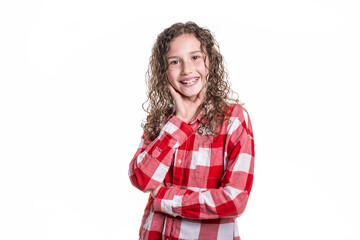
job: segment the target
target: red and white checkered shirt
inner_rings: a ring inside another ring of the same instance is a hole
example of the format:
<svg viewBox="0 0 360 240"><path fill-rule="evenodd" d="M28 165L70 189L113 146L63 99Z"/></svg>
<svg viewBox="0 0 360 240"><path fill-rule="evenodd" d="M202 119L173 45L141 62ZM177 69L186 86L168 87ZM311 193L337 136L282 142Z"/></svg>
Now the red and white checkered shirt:
<svg viewBox="0 0 360 240"><path fill-rule="evenodd" d="M200 136L197 132L200 122L201 114L193 121L188 124L173 115L163 127L158 137L152 142L142 139L139 147L129 166L129 176L133 185L142 191L147 192L156 189L163 181L165 186L160 189L154 200L150 195L142 220L140 231L140 240L154 240L165 239L180 240L184 239L189 240L201 239L212 240L240 240L235 218L243 213L252 187L254 167L254 143L251 123L247 111L241 106L235 103L229 107L229 119L222 124L220 134L216 137L204 134Z"/></svg>

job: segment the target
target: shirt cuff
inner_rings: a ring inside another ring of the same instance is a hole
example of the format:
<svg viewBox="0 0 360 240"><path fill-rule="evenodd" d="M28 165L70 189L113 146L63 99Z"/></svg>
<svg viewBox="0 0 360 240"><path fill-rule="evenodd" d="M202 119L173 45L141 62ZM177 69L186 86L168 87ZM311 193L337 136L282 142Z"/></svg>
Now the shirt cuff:
<svg viewBox="0 0 360 240"><path fill-rule="evenodd" d="M173 212L173 207L180 206L181 206L181 199L174 199L174 196L175 192L169 187L163 187L161 188L160 188L157 194L154 199L153 206L154 206L154 210L157 211L162 212L173 216L177 216L179 215Z"/></svg>
<svg viewBox="0 0 360 240"><path fill-rule="evenodd" d="M193 128L185 122L175 116L172 116L169 120L163 127L161 131L160 136L162 136L165 132L170 135L171 135L173 142L169 141L173 144L170 145L175 145L175 147L177 147L183 144L194 132Z"/></svg>

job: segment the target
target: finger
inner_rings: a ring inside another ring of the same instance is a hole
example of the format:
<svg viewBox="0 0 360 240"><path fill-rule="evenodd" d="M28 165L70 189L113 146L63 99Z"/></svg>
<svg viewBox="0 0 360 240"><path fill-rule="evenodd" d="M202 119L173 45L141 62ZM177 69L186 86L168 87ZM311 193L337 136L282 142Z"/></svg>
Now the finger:
<svg viewBox="0 0 360 240"><path fill-rule="evenodd" d="M181 101L181 96L171 84L169 82L168 86L171 94L175 102L177 102Z"/></svg>
<svg viewBox="0 0 360 240"><path fill-rule="evenodd" d="M205 92L204 87L199 93L195 102L196 102L196 104L200 105L203 101L205 97Z"/></svg>
<svg viewBox="0 0 360 240"><path fill-rule="evenodd" d="M200 92L198 96L199 99L203 100L205 95L205 92L204 87Z"/></svg>
<svg viewBox="0 0 360 240"><path fill-rule="evenodd" d="M174 99L176 97L174 95L178 94L177 93L173 86L169 83L168 82L168 87L172 96L173 96Z"/></svg>

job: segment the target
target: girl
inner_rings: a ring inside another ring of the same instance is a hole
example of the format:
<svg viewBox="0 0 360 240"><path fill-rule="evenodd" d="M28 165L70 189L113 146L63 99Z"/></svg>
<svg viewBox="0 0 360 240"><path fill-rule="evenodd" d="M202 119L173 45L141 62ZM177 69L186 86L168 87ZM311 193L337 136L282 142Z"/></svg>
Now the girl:
<svg viewBox="0 0 360 240"><path fill-rule="evenodd" d="M147 77L149 105L147 109L148 115L140 145L129 167L129 174L132 184L142 191L151 193L142 219L139 238L143 240L174 239L203 239L210 240L214 239L229 240L240 239L235 220L244 211L252 186L254 166L254 145L252 128L247 111L239 104L238 100L230 97L232 93L227 79L227 75L218 46L210 31L199 27L192 22L174 24L159 35L153 47Z"/></svg>

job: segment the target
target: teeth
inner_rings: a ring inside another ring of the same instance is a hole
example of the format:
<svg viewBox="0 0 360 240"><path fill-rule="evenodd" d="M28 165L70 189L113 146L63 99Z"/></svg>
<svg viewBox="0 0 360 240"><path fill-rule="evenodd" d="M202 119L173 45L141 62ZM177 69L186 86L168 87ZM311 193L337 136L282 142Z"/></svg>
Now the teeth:
<svg viewBox="0 0 360 240"><path fill-rule="evenodd" d="M194 78L194 79L187 81L182 81L183 84L188 85L192 84L197 81L198 78Z"/></svg>

